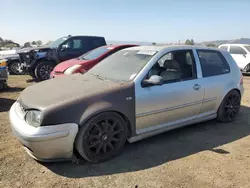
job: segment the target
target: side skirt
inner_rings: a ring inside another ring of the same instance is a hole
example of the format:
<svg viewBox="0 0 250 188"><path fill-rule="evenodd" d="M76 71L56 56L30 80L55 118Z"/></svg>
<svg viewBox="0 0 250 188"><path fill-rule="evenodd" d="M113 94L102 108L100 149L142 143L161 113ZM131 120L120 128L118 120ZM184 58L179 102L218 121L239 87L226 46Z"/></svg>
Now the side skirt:
<svg viewBox="0 0 250 188"><path fill-rule="evenodd" d="M165 132L182 127L189 125L206 121L213 119L215 119L217 116L217 114L214 114L203 117L194 119L184 122L178 123L174 125L168 126L163 127L163 128L150 131L145 133L139 134L138 134L135 136L128 138L128 142L131 143L147 138L161 133Z"/></svg>

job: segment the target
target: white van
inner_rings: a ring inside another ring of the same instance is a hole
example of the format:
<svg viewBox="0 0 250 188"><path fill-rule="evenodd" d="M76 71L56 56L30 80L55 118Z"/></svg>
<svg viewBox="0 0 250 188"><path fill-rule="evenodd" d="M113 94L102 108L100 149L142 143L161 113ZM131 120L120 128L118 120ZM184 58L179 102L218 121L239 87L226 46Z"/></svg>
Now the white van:
<svg viewBox="0 0 250 188"><path fill-rule="evenodd" d="M219 48L227 50L232 56L241 70L244 72L250 72L250 45L248 44L223 44L219 46Z"/></svg>

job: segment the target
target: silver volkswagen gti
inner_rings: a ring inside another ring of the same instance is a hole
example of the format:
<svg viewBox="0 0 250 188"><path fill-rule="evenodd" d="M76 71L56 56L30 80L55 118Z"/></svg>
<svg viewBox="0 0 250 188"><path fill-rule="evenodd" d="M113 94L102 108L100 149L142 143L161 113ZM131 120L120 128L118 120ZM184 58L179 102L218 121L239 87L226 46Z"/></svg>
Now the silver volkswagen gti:
<svg viewBox="0 0 250 188"><path fill-rule="evenodd" d="M106 160L118 154L122 149L126 141L133 142L173 129L188 125L213 119L226 123L234 120L240 108L241 98L243 94L243 78L240 70L231 56L227 51L218 49L190 46L140 46L125 49L113 54L84 74L78 74L45 81L26 88L20 95L18 99L10 109L9 116L13 133L26 149L31 156L40 161L48 161L72 158L74 152L78 152L84 159L94 163Z"/></svg>

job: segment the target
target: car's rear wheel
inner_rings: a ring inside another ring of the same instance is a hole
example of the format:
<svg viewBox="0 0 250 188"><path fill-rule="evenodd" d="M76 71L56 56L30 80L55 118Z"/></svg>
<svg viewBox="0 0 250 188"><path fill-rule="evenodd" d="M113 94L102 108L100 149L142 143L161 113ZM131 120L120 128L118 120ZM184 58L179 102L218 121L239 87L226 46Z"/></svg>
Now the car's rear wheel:
<svg viewBox="0 0 250 188"><path fill-rule="evenodd" d="M111 158L120 153L126 141L127 137L127 127L125 122L122 117L118 114L113 112L106 112L97 115L89 120L86 124L82 126L77 136L75 144L77 150L82 157L90 162L96 163L107 160Z"/></svg>
<svg viewBox="0 0 250 188"><path fill-rule="evenodd" d="M232 90L225 96L219 108L218 113L217 120L222 121L220 122L228 123L233 121L238 113L239 113L241 100L241 96L238 91L234 90Z"/></svg>
<svg viewBox="0 0 250 188"><path fill-rule="evenodd" d="M50 74L55 66L56 65L52 62L41 62L36 66L35 71L35 75L38 80L41 81L50 79Z"/></svg>

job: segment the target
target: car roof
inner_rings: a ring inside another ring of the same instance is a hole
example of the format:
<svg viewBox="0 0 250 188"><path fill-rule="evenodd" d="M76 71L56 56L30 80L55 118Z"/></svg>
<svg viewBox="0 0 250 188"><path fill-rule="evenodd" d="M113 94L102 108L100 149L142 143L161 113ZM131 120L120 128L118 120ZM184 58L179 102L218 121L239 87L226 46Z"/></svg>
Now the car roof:
<svg viewBox="0 0 250 188"><path fill-rule="evenodd" d="M132 47L125 50L147 50L160 51L165 49L174 50L189 49L194 49L215 50L220 51L220 49L216 48L207 47L203 46L189 45L169 45L155 46L151 45L153 46L140 46Z"/></svg>
<svg viewBox="0 0 250 188"><path fill-rule="evenodd" d="M82 37L95 38L105 38L102 36L96 36L82 35L71 35L73 36L69 35L71 36L64 36L67 38L78 37Z"/></svg>
<svg viewBox="0 0 250 188"><path fill-rule="evenodd" d="M228 46L232 45L237 46L250 46L250 44L237 44L231 43L229 44L222 44L219 46Z"/></svg>

